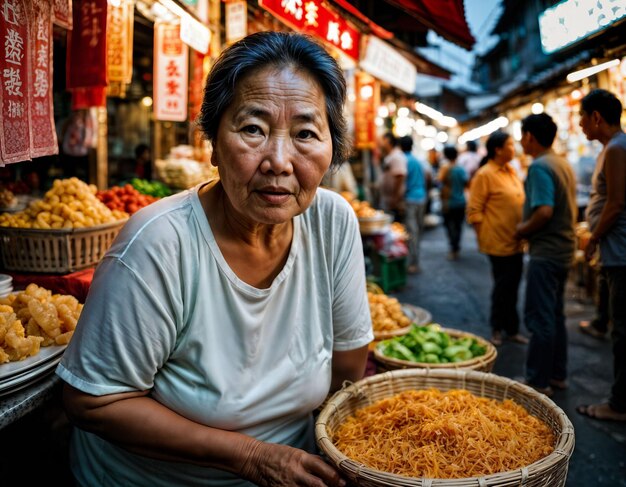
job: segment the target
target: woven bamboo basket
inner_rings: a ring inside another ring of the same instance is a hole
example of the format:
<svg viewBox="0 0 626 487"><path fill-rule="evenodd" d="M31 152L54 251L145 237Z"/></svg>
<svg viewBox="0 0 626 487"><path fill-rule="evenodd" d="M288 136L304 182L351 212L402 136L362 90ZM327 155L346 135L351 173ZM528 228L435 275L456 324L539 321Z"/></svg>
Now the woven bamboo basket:
<svg viewBox="0 0 626 487"><path fill-rule="evenodd" d="M468 370L451 370L403 369L372 376L345 387L330 398L316 420L315 431L317 444L325 456L355 485L367 487L390 486L423 487L504 487L513 486L536 487L561 487L565 485L569 460L573 452L575 439L573 425L563 411L547 397L518 382L492 374ZM554 451L546 457L520 469L485 476L460 479L439 479L408 477L372 469L347 457L336 448L332 440L333 431L358 410L386 398L408 390L419 390L437 387L441 392L453 389L465 389L477 396L500 400L510 399L525 408L529 413L542 420L551 428L556 438Z"/></svg>
<svg viewBox="0 0 626 487"><path fill-rule="evenodd" d="M379 372L398 369L413 368L418 368L438 370L443 369L462 369L475 370L483 372L491 372L495 363L497 356L497 351L496 347L486 340L478 336L471 333L458 330L442 328L441 331L445 331L453 338L463 338L467 337L475 339L481 345L487 349L484 355L460 362L437 364L407 361L385 356L376 346L374 349L374 357L377 363L377 368Z"/></svg>
<svg viewBox="0 0 626 487"><path fill-rule="evenodd" d="M86 268L97 264L104 255L127 220L126 219L102 225L83 228L51 230L4 227L0 227L0 253L4 269L13 271L47 273L67 273Z"/></svg>
<svg viewBox="0 0 626 487"><path fill-rule="evenodd" d="M372 217L358 217L360 232L365 235L369 235L381 233L386 229L393 219L391 215L382 212Z"/></svg>

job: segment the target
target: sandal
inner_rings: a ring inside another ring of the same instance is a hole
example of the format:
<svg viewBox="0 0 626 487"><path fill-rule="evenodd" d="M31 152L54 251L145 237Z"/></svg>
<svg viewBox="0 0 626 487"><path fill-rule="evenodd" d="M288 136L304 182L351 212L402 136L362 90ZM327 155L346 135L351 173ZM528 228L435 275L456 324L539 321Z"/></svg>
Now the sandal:
<svg viewBox="0 0 626 487"><path fill-rule="evenodd" d="M502 336L500 331L494 331L492 334L490 341L493 345L498 346L502 345Z"/></svg>
<svg viewBox="0 0 626 487"><path fill-rule="evenodd" d="M578 413L593 419L626 422L626 413L620 413L612 409L608 403L601 403L603 404L587 405L580 405L575 409Z"/></svg>
<svg viewBox="0 0 626 487"><path fill-rule="evenodd" d="M606 333L599 330L593 326L592 322L586 321L581 321L579 324L579 328L582 333L589 335L595 338L602 339L606 338Z"/></svg>

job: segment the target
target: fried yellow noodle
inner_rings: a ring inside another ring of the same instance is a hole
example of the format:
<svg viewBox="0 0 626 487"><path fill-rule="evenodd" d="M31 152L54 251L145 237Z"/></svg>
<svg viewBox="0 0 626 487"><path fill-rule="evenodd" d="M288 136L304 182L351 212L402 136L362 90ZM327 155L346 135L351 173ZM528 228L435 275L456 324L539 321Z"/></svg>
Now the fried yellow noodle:
<svg viewBox="0 0 626 487"><path fill-rule="evenodd" d="M452 390L445 393L435 389L417 391L406 391L359 410L338 427L333 436L334 445L349 458L377 470L406 476L448 479L482 476L517 469L531 464L553 452L555 439L548 425L531 415L522 407L510 400L500 401L478 397L465 390Z"/></svg>

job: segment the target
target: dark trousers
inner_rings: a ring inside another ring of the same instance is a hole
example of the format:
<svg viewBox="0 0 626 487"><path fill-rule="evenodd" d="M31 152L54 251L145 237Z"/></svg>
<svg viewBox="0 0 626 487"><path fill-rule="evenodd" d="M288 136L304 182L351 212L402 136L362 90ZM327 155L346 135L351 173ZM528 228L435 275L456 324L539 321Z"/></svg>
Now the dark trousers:
<svg viewBox="0 0 626 487"><path fill-rule="evenodd" d="M613 326L611 335L613 346L614 380L609 401L611 408L622 413L626 412L626 266L620 266L618 267L603 267L609 290L609 316Z"/></svg>
<svg viewBox="0 0 626 487"><path fill-rule="evenodd" d="M597 330L603 333L607 332L610 319L609 316L609 295L608 284L605 270L601 269L598 273L597 278L597 289L596 304L597 316L591 321L591 326Z"/></svg>
<svg viewBox="0 0 626 487"><path fill-rule="evenodd" d="M531 385L538 387L548 387L550 380L564 380L567 376L567 336L565 324L564 305L564 292L569 266L550 259L530 258L527 273L526 298L524 317L526 327L531 333L526 362L526 378Z"/></svg>
<svg viewBox="0 0 626 487"><path fill-rule="evenodd" d="M444 223L447 233L451 251L456 252L460 251L460 241L462 233L464 219L465 219L465 206L461 207L449 208L443 212Z"/></svg>
<svg viewBox="0 0 626 487"><path fill-rule="evenodd" d="M521 279L523 267L523 254L520 253L508 256L497 256L489 255L493 280L493 287L491 297L491 309L490 324L493 331L504 331L507 335L512 336L518 334L519 330L519 317L517 309L519 284Z"/></svg>

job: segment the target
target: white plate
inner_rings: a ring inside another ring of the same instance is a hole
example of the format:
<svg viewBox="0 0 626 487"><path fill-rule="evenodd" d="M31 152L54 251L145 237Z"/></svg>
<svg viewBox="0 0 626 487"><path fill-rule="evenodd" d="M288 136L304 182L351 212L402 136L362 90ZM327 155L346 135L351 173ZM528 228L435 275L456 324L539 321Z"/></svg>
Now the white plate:
<svg viewBox="0 0 626 487"><path fill-rule="evenodd" d="M68 345L54 345L46 347L41 347L39 352L37 355L29 357L21 361L0 364L0 384L9 379L17 375L22 374L32 368L37 367L53 359L62 353Z"/></svg>
<svg viewBox="0 0 626 487"><path fill-rule="evenodd" d="M39 366L31 369L24 373L14 376L9 379L4 381L0 381L0 392L12 390L11 391L17 390L18 386L24 386L36 381L41 376L55 368L56 368L62 357L57 357L47 362L43 363Z"/></svg>
<svg viewBox="0 0 626 487"><path fill-rule="evenodd" d="M13 291L13 287L11 287L4 289L0 289L0 298L2 298L6 297L12 293Z"/></svg>
<svg viewBox="0 0 626 487"><path fill-rule="evenodd" d="M12 276L5 274L0 274L0 286L2 286L11 285L12 281Z"/></svg>

